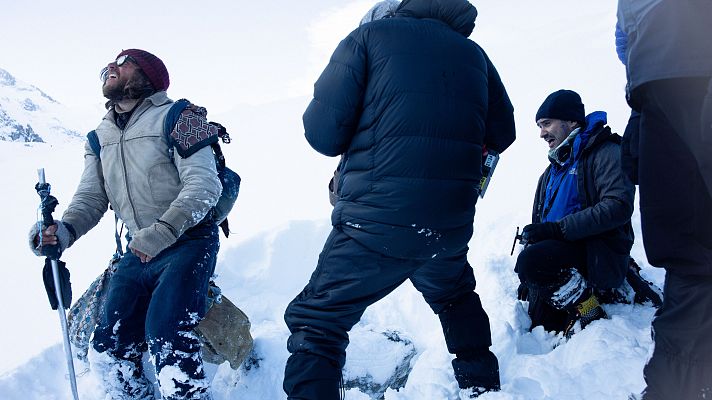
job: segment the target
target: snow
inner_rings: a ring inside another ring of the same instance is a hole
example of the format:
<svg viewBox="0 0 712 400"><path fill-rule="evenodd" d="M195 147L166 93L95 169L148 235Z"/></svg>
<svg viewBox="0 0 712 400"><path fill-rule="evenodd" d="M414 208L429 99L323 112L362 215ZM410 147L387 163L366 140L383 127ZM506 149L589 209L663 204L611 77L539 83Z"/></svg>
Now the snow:
<svg viewBox="0 0 712 400"><path fill-rule="evenodd" d="M479 201L469 259L477 279L477 291L490 318L494 351L500 361L502 392L481 395L482 400L577 399L622 399L643 389L642 369L653 348L649 328L655 310L649 305L604 305L610 319L594 322L568 341L538 328L529 333L527 316L516 296L518 281L513 269L519 247L509 256L516 227L528 223L535 182L546 164L546 144L539 137L532 117L543 98L560 87L579 91L588 111L607 110L612 130L622 133L629 111L622 96L626 77L615 55L613 34L615 1L586 2L545 0L538 2L518 2L515 7L497 2L476 4L480 13L473 37L484 47L501 74L514 104L518 130L518 141L501 157L485 197ZM288 302L306 285L330 229L327 184L337 162L314 153L303 138L301 115L310 97L299 95L250 106L236 104L208 117L224 124L235 141L223 147L229 165L243 177L240 196L229 220L233 234L221 244L216 278L225 295L250 317L257 360L235 372L226 364L207 367L214 399L285 399L281 386L287 356L286 343L288 332L282 317ZM57 313L50 310L40 276L42 260L29 253L26 233L37 217L36 170L42 166L59 202L57 216L65 209L81 175L83 144L70 136L48 135L46 142L29 144L0 141L2 227L0 241L4 263L0 273L0 321L0 399L57 400L71 399ZM347 352L346 376L368 374L380 380L402 354L384 348L378 332L396 331L412 342L417 352L405 389L386 391L385 400L458 399L459 395L439 321L409 282L368 309L352 333L352 343ZM104 270L113 251L113 217L109 213L99 225L62 256L71 272L75 299ZM311 34L334 19L354 26L372 3L360 1L335 11L320 13ZM83 363L75 360L80 399L101 399L105 397L99 378ZM637 238L632 253L643 269L642 275L662 287L664 272L647 265L640 237L640 219L637 210L633 220ZM24 96L2 93L2 107L20 119ZM86 133L102 116L98 113L87 115L79 123L62 121L67 128ZM50 130L60 110L34 100L45 118L34 117ZM348 400L369 398L354 388L345 394ZM342 34L326 40L329 54ZM373 364L363 366L364 353L372 354ZM321 70L314 69L309 80L313 82Z"/></svg>

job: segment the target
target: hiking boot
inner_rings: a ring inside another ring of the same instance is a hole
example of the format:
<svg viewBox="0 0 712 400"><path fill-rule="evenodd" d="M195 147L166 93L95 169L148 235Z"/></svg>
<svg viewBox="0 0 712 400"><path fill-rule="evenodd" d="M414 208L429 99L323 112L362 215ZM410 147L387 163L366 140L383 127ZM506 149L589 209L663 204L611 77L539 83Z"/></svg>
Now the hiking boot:
<svg viewBox="0 0 712 400"><path fill-rule="evenodd" d="M203 392L205 393L195 394L190 397L162 397L162 399L167 400L211 400L214 398L207 392Z"/></svg>
<svg viewBox="0 0 712 400"><path fill-rule="evenodd" d="M461 389L459 397L461 399L474 399L486 393L499 391L499 388L492 388L488 389L483 387L476 387L472 388L466 389Z"/></svg>
<svg viewBox="0 0 712 400"><path fill-rule="evenodd" d="M569 312L569 321L565 330L564 331L564 336L568 339L576 332L585 328L589 324L597 319L607 318L607 315L599 303L597 297L593 294L585 294L574 306ZM574 327L578 321L580 324L580 328L575 330Z"/></svg>
<svg viewBox="0 0 712 400"><path fill-rule="evenodd" d="M498 360L494 354L487 349L477 351L463 354L461 353L456 354L456 358L452 360L454 374L459 386L470 398L474 398L486 392L500 391L500 384Z"/></svg>

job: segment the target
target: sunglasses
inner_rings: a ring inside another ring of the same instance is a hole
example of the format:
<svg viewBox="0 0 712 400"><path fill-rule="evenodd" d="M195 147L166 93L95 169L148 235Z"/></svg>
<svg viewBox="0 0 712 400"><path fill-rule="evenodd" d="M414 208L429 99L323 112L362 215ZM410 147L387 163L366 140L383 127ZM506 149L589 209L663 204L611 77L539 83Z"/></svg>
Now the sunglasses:
<svg viewBox="0 0 712 400"><path fill-rule="evenodd" d="M120 55L113 63L118 67L123 65L128 61L130 61L136 64L136 62L131 56L127 55ZM106 81L108 78L108 74L109 70L108 66L103 68L100 72L100 79L102 83Z"/></svg>

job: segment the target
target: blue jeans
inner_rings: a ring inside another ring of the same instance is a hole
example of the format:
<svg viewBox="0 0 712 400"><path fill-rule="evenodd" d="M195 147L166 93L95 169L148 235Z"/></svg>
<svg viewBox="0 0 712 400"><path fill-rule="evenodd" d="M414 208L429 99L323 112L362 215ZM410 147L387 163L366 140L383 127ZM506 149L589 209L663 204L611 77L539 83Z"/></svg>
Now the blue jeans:
<svg viewBox="0 0 712 400"><path fill-rule="evenodd" d="M95 350L100 353L106 352L118 361L129 361L135 364L139 375L141 371L140 361L142 353L148 349L155 363L156 373L161 381L160 372L165 366L175 366L189 378L183 382L173 382L179 392L171 392L172 396L185 397L199 391L204 391L207 385L196 388L195 383L205 379L200 352L200 343L192 331L206 313L208 283L214 271L219 243L218 231L216 225L205 223L190 229L183 234L175 244L164 250L148 263L142 263L133 253L127 252L117 265L117 269L111 278L104 313L94 333L92 344ZM127 381L133 377L122 377Z"/></svg>

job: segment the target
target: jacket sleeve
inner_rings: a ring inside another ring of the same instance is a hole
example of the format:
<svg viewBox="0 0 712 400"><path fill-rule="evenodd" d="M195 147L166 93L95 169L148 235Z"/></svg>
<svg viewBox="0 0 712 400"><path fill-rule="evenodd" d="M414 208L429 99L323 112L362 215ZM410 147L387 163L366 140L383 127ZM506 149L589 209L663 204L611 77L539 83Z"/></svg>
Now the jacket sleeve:
<svg viewBox="0 0 712 400"><path fill-rule="evenodd" d="M619 145L612 142L605 142L592 156L592 170L583 173L590 173L593 180L593 189L596 193L599 201L592 206L564 217L560 222L564 237L569 240L578 240L593 236L616 228L630 221L633 211L635 188L629 180L625 177L621 166Z"/></svg>
<svg viewBox="0 0 712 400"><path fill-rule="evenodd" d="M482 48L480 48L485 58L487 66L488 86L488 111L485 123L485 145L489 148L501 153L507 149L515 140L515 123L513 111L513 106L509 98L505 88L496 69Z"/></svg>
<svg viewBox="0 0 712 400"><path fill-rule="evenodd" d="M358 42L356 34L358 30L353 32L340 43L331 57L330 61L315 84L314 91L314 97L303 115L303 120L306 139L315 150L327 156L335 156L345 153L356 131L360 117L366 81L366 53L363 44Z"/></svg>
<svg viewBox="0 0 712 400"><path fill-rule="evenodd" d="M174 162L178 171L179 177L183 186L178 195L161 217L160 220L170 225L175 231L176 238L181 236L183 232L199 223L217 203L222 191L222 186L218 178L214 155L211 146L205 146L188 157L175 157Z"/></svg>
<svg viewBox="0 0 712 400"><path fill-rule="evenodd" d="M109 202L107 194L104 187L103 173L100 160L93 152L88 142L85 144L84 169L79 184L67 208L62 217L62 221L71 225L74 229L76 235L75 240L84 235L98 223L108 208Z"/></svg>
<svg viewBox="0 0 712 400"><path fill-rule="evenodd" d="M620 23L617 23L615 29L615 42L616 52L619 59L623 65L626 65L627 38L627 34L622 30Z"/></svg>
<svg viewBox="0 0 712 400"><path fill-rule="evenodd" d="M218 132L217 127L208 123L206 109L192 104L182 111L169 136L169 145L173 145L178 155L173 158L183 187L175 199L161 217L160 220L168 224L173 228L176 238L180 237L183 232L199 223L216 204L222 192L222 186L218 177L214 154L210 144L218 142Z"/></svg>

